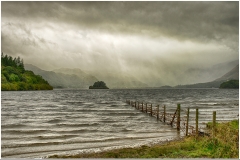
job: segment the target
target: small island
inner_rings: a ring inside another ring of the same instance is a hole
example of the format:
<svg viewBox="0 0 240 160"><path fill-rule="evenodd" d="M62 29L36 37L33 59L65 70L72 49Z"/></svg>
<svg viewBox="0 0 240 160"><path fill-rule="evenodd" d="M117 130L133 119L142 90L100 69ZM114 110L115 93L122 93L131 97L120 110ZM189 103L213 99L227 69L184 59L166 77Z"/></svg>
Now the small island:
<svg viewBox="0 0 240 160"><path fill-rule="evenodd" d="M95 82L93 86L89 86L89 89L109 89L106 85L106 83L102 81L97 81L99 82Z"/></svg>

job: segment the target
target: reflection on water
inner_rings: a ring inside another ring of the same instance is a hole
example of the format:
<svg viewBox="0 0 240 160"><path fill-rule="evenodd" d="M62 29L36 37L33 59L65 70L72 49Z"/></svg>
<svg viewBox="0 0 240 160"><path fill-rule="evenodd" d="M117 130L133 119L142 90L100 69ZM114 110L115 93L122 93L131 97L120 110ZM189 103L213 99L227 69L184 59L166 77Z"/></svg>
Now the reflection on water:
<svg viewBox="0 0 240 160"><path fill-rule="evenodd" d="M190 118L194 119L195 114L194 109L199 107L199 112L200 126L212 119L212 111L217 111L217 121L237 119L238 112L239 90L199 89L165 89L159 90L155 89L117 90L68 90L36 91L2 92L1 102L2 146L2 157L19 158L19 157L26 158L39 158L54 154L72 154L90 151L102 151L100 150L122 147L132 147L147 144L152 144L178 137L180 133L169 126L159 122L154 118L142 113L134 108L125 103L126 99L148 103L153 103L153 107L158 104L167 106L167 112L174 112L178 102L182 107L182 115L187 108L191 109Z"/></svg>

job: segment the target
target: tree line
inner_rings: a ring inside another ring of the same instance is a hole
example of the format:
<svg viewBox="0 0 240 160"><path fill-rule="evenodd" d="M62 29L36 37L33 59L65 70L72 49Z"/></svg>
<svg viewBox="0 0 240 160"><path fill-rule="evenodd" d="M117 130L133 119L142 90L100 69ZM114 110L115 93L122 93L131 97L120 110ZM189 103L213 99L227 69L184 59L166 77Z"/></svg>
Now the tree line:
<svg viewBox="0 0 240 160"><path fill-rule="evenodd" d="M23 61L20 57L14 58L10 56L2 54L1 55L1 89L2 91L19 90L51 90L54 88L53 87L49 85L50 84L39 75L35 75L32 71L25 70Z"/></svg>
<svg viewBox="0 0 240 160"><path fill-rule="evenodd" d="M1 58L1 65L6 66L10 66L23 70L21 71L25 71L24 66L24 65L23 58L22 60L19 56L16 58L14 58L10 56L2 54L4 53L2 51Z"/></svg>
<svg viewBox="0 0 240 160"><path fill-rule="evenodd" d="M239 80L228 80L230 81L223 82L220 86L221 89L239 89Z"/></svg>

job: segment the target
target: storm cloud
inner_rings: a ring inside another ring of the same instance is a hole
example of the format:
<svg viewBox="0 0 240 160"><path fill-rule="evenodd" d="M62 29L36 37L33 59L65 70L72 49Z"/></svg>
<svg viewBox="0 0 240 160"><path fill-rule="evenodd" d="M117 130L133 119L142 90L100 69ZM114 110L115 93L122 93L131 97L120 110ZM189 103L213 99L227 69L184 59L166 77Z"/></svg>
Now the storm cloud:
<svg viewBox="0 0 240 160"><path fill-rule="evenodd" d="M189 68L206 68L219 63L235 60L239 57L238 49L239 41L239 6L238 2L137 2L64 2L8 2L4 1L1 10L2 11L1 38L2 52L14 56L20 56L24 59L25 63L30 63L43 69L50 70L63 67L72 68L80 68L84 70L94 70L129 73L133 75L150 86L169 85L173 85L200 82L206 80L206 76L199 80L190 77L191 75L182 76Z"/></svg>

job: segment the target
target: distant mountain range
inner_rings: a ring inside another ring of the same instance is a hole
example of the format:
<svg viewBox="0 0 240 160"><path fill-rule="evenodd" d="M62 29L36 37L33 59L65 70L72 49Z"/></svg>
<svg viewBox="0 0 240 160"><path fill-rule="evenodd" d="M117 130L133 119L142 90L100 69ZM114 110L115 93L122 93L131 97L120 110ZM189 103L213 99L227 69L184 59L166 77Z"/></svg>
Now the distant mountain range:
<svg viewBox="0 0 240 160"><path fill-rule="evenodd" d="M233 61L222 63L216 64L210 67L206 68L191 68L185 71L184 76L185 74L186 80L185 78L186 84L196 83L211 82L220 77L228 72L233 68L239 64L239 60L235 60Z"/></svg>
<svg viewBox="0 0 240 160"><path fill-rule="evenodd" d="M49 82L49 84L55 88L83 88L87 89L97 81L104 81L110 89L117 88L152 88L147 85L131 75L121 72L115 73L117 72L83 71L78 68L73 69L65 68L57 69L50 71L43 70L33 65L29 64L25 64L25 68L32 71L36 74L40 75ZM191 77L195 75L199 77L203 83L199 83L186 85L179 85L174 87L170 86L166 86L158 87L156 88L219 88L220 84L225 81L234 79L239 81L239 66L238 61L231 61L233 62L224 63L215 65L208 70L204 69L191 69L188 71L193 73ZM212 79L207 82L204 82L204 76L209 76L207 75L212 75L209 77L205 77L205 79ZM216 77L221 74L224 76L219 76L219 78ZM230 67L232 68L230 71ZM212 78L215 77L215 79Z"/></svg>
<svg viewBox="0 0 240 160"><path fill-rule="evenodd" d="M32 71L36 74L40 75L46 80L55 88L83 88L87 89L88 88L96 82L100 80L100 81L104 81L110 89L115 88L140 88L149 87L145 84L136 79L135 77L121 73L115 73L105 72L107 73L100 72L96 72L90 71L92 72L87 73L78 68L74 69L64 68L58 69L51 71L46 71L39 68L31 64L25 64L25 68Z"/></svg>
<svg viewBox="0 0 240 160"><path fill-rule="evenodd" d="M40 75L46 80L55 88L87 88L95 82L99 80L95 77L91 75L89 75L85 73L79 69L70 69L64 68L52 71L46 71L39 68L33 65L29 64L25 64L25 68L32 71L36 74Z"/></svg>
<svg viewBox="0 0 240 160"><path fill-rule="evenodd" d="M235 67L230 71L226 73L226 74L219 78L214 81L220 81L225 80L223 81L230 80L239 80L239 65L238 65Z"/></svg>
<svg viewBox="0 0 240 160"><path fill-rule="evenodd" d="M231 80L239 80L239 64L237 65L231 70L222 76L221 77L209 82L204 83L200 83L187 85L180 85L173 87L176 88L219 88L220 84L226 81ZM160 87L163 88L172 88L168 86L162 86L164 87Z"/></svg>

